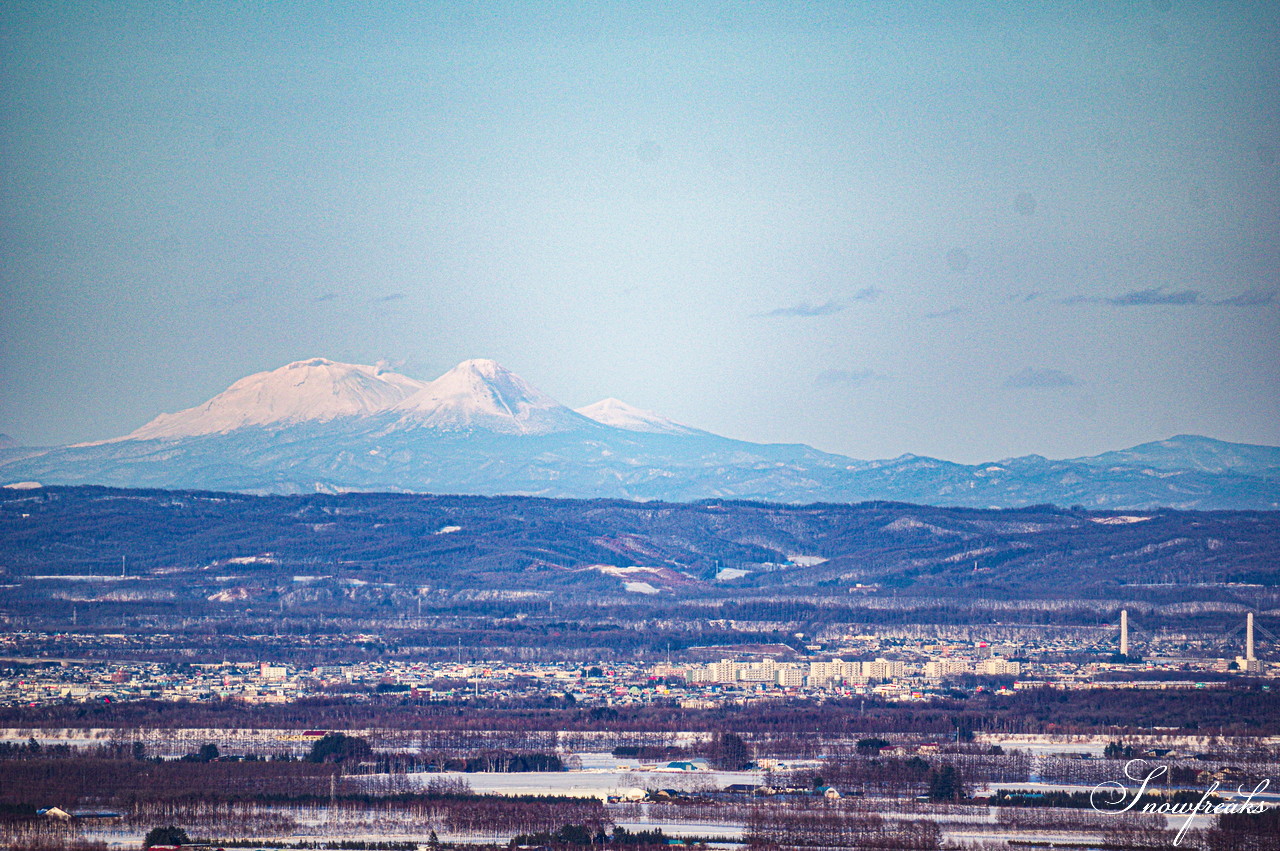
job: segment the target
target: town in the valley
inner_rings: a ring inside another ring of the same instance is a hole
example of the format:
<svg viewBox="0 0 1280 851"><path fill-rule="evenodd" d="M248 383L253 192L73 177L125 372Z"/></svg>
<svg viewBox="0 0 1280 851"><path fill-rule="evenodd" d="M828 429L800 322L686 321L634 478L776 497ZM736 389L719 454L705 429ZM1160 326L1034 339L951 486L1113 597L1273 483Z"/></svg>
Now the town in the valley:
<svg viewBox="0 0 1280 851"><path fill-rule="evenodd" d="M1089 647L1058 640L1027 646L991 643L885 639L872 635L844 636L837 654L815 645L804 659L789 644L698 648L691 654L714 661L609 662L383 661L301 667L261 660L185 663L60 659L30 660L0 668L0 703L31 706L58 702L151 700L280 703L346 692L405 692L416 698L460 699L547 693L605 706L666 702L708 707L727 702L867 696L894 701L922 701L985 690L998 694L1030 689L1167 689L1223 687L1242 677L1270 679L1280 674L1280 666L1258 658L1253 613L1246 614L1236 656L1211 657L1201 646L1195 656L1184 643L1182 655L1140 656L1132 642L1125 609L1118 632ZM39 639L75 647L75 635L0 636L0 643L23 644ZM111 636L85 636L82 640L110 648Z"/></svg>

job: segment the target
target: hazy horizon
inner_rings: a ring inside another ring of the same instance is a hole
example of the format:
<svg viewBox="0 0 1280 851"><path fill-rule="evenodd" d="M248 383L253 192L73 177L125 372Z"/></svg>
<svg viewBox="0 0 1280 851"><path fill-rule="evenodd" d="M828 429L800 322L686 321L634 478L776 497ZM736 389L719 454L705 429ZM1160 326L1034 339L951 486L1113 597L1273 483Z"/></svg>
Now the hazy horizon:
<svg viewBox="0 0 1280 851"><path fill-rule="evenodd" d="M1099 9L1004 3L810 4L708 2L579 6L566 3L201 6L162 2L10 5L0 9L3 291L0 295L0 431L30 446L107 439L210 398L241 377L312 357L389 366L431 380L465 358L491 357L572 409L612 396L698 428L749 441L799 443L865 460L914 453L970 463L1028 454L1073 458L1183 434L1280 446L1280 10L1272 4L1147 2Z"/></svg>

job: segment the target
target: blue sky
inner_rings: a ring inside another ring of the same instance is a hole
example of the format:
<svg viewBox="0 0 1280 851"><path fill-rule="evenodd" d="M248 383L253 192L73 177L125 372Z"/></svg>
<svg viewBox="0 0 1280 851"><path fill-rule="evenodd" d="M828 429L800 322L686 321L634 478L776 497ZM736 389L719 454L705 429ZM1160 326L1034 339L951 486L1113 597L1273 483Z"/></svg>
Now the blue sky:
<svg viewBox="0 0 1280 851"><path fill-rule="evenodd" d="M465 357L492 357L572 407L612 395L704 429L750 440L800 442L866 459L912 452L972 462L1031 452L1067 458L1182 433L1280 445L1280 12L1273 3L1135 2L1108 4L988 3L9 3L0 8L3 293L0 305L0 430L33 445L110 437L211 396L241 376L314 355L367 363L385 359L412 376L431 379Z"/></svg>

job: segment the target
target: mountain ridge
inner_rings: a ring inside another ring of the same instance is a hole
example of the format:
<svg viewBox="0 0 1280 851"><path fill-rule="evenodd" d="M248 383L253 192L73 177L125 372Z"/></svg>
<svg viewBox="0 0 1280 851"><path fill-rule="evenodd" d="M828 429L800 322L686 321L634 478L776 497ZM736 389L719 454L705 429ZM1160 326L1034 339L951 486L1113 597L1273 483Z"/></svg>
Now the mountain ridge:
<svg viewBox="0 0 1280 851"><path fill-rule="evenodd" d="M321 587L350 614L369 613L369 601L347 603L350 578L399 596L401 612L425 586L470 594L522 594L648 598L625 584L638 573L669 599L773 597L777 594L830 596L852 604L879 596L880 617L894 588L995 598L1024 595L1081 599L1237 600L1241 582L1280 586L1279 512L1105 512L1037 506L993 511L878 502L797 506L730 500L673 503L429 495L359 494L266 497L205 491L112 489L95 487L0 490L0 521L24 532L0 537L0 560L28 612L57 600L58 575L101 576L101 583L80 585L109 599L123 554L148 589L172 589L161 605L192 605L205 612L233 612L245 602L223 593L254 587L261 606L302 605L298 592Z"/></svg>
<svg viewBox="0 0 1280 851"><path fill-rule="evenodd" d="M1185 434L1091 457L1055 460L1033 455L971 465L909 454L881 461L861 461L799 444L755 444L702 431L611 398L573 411L490 359L470 359L427 383L382 368L313 358L245 377L202 405L157 417L128 435L106 441L40 450L11 448L0 454L0 482L37 481L59 485L99 484L120 487L190 488L265 493L384 491L647 500L681 502L712 498L792 503L888 501L981 508L1008 508L1047 503L1114 509L1280 509L1280 448L1231 443Z"/></svg>

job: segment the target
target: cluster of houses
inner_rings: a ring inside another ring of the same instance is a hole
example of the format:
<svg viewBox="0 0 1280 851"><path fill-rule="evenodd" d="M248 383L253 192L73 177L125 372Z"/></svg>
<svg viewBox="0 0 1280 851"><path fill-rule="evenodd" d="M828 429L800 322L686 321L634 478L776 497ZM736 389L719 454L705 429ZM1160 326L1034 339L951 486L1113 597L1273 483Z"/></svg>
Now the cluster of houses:
<svg viewBox="0 0 1280 851"><path fill-rule="evenodd" d="M65 702L106 702L149 699L173 701L232 700L254 703L287 703L310 696L346 694L354 698L383 691L406 692L414 698L457 700L500 694L515 696L552 693L589 705L625 705L672 699L688 707L715 706L727 700L769 700L829 691L870 695L893 700L924 700L956 688L1010 690L1032 687L1091 688L1105 681L1108 686L1188 687L1197 671L1227 671L1256 676L1280 671L1253 658L1252 650L1236 664L1214 659L1185 659L1053 661L1050 654L1031 665L1023 660L1029 649L978 642L954 644L876 640L861 635L862 648L846 648L869 658L813 657L797 659L792 648L780 645L781 654L652 665L638 662L586 664L560 661L478 662L384 661L299 667L259 661L186 664L68 660L0 667L0 705L36 705ZM1187 671L1187 683L1167 676L1172 670ZM1120 682L1101 673L1127 672ZM1144 670L1161 671L1161 677L1142 677Z"/></svg>
<svg viewBox="0 0 1280 851"><path fill-rule="evenodd" d="M874 681L889 682L906 679L940 680L946 677L970 674L986 676L1017 677L1023 673L1023 662L993 656L981 660L955 659L936 659L921 663L909 663L902 660L879 658L861 661L847 661L837 658L824 661L794 662L778 661L768 658L758 661L741 661L725 659L705 665L695 664L678 665L660 664L651 669L654 677L678 677L693 685L710 684L760 684L785 688L828 688L836 686L866 686Z"/></svg>

